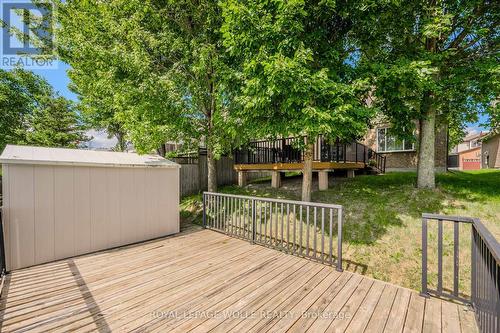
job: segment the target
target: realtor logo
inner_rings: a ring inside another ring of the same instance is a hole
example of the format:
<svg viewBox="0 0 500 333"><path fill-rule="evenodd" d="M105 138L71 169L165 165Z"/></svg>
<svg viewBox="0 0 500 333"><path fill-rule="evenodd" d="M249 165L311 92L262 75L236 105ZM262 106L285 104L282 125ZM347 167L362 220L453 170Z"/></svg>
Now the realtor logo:
<svg viewBox="0 0 500 333"><path fill-rule="evenodd" d="M1 4L0 9L1 13L0 17L2 25L1 51L0 67L4 69L9 69L17 67L22 67L32 69L45 69L56 68L57 64L54 57L54 40L53 36L54 10L53 4L43 1L37 1L34 3L29 0L0 0Z"/></svg>

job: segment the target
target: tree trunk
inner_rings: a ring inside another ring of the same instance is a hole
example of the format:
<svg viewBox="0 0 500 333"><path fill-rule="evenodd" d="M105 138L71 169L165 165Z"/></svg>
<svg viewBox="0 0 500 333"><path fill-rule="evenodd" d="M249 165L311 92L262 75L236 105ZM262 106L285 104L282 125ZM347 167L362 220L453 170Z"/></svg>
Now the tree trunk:
<svg viewBox="0 0 500 333"><path fill-rule="evenodd" d="M208 191L211 192L216 192L217 190L217 171L216 162L212 149L209 147L207 147L207 156L208 178Z"/></svg>
<svg viewBox="0 0 500 333"><path fill-rule="evenodd" d="M431 97L428 93L424 99L423 107L426 109L425 118L421 120L420 128L421 132L418 134L420 135L419 142L420 142L418 154L417 179L417 188L435 188L435 133L436 111Z"/></svg>
<svg viewBox="0 0 500 333"><path fill-rule="evenodd" d="M312 181L312 172L313 154L314 146L313 141L310 141L309 138L306 138L306 147L304 153L303 181L302 186L302 201L309 202L311 201Z"/></svg>
<svg viewBox="0 0 500 333"><path fill-rule="evenodd" d="M210 103L208 107L207 118L208 131L206 140L207 152L207 163L208 171L207 175L208 189L209 192L217 192L217 166L213 150L213 146L214 142L213 137L213 133L214 127L213 120L216 110L216 101L215 86L213 81L214 77L214 72L213 67L209 74L209 93Z"/></svg>
<svg viewBox="0 0 500 333"><path fill-rule="evenodd" d="M125 151L126 147L125 133L122 133L124 132L117 130L114 134L117 140L116 150L117 149L121 152Z"/></svg>
<svg viewBox="0 0 500 333"><path fill-rule="evenodd" d="M166 155L166 146L165 144L161 144L159 148L158 149L158 154L163 157L167 156Z"/></svg>
<svg viewBox="0 0 500 333"><path fill-rule="evenodd" d="M420 121L420 136L419 140L420 144L418 148L417 181L417 188L435 188L435 136L436 114L435 97L432 91L427 91L423 97L422 110L423 117ZM430 53L436 53L437 49L437 41L436 37L426 38L426 50ZM440 74L433 74L434 80L438 80ZM435 5L435 1L430 1L431 6Z"/></svg>

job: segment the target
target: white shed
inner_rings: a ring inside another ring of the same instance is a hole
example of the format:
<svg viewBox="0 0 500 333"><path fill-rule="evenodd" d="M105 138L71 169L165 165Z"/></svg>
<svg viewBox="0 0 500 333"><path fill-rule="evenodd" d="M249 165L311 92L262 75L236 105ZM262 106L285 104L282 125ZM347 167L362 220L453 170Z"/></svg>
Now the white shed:
<svg viewBox="0 0 500 333"><path fill-rule="evenodd" d="M158 156L124 153L8 145L0 157L3 176L3 220L7 271L151 239L179 232L179 165Z"/></svg>

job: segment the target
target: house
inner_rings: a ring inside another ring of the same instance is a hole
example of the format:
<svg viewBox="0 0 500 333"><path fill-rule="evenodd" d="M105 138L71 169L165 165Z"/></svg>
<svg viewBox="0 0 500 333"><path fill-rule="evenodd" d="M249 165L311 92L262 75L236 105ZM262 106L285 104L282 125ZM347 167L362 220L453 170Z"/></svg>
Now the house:
<svg viewBox="0 0 500 333"><path fill-rule="evenodd" d="M413 171L417 169L418 156L415 142L400 140L390 130L390 123L382 120L374 123L360 142L345 142L337 140L330 140L320 135L313 144L313 161L312 166L313 172L318 174L319 184L319 190L328 189L328 174L337 170L346 172L348 177L353 177L356 171L370 169L375 172L383 173L387 171ZM302 171L304 163L304 150L296 148L303 146L304 137L291 137L250 142L234 152L234 168L238 175L238 184L241 186L245 185L249 172L266 171L272 173L272 187L280 187L282 174L287 171ZM435 141L435 167L437 172L445 172L447 168L447 162L448 142L447 129L444 125L437 130Z"/></svg>
<svg viewBox="0 0 500 333"><path fill-rule="evenodd" d="M386 171L413 171L417 169L417 163L418 159L416 147L416 143L398 139L390 130L391 126L387 121L379 120L372 124L372 126L364 137L362 143L370 148L377 153L385 157L386 161ZM447 163L448 138L446 127L441 127L436 131L435 146L435 165L436 171L441 172L446 171ZM415 133L418 137L418 132Z"/></svg>
<svg viewBox="0 0 500 333"><path fill-rule="evenodd" d="M482 138L482 155L481 153L482 168L486 169L487 168L500 168L500 131L495 133L490 133Z"/></svg>
<svg viewBox="0 0 500 333"><path fill-rule="evenodd" d="M480 132L471 134L465 137L461 143L451 149L449 154L448 161L448 168L456 168L460 170L477 170L481 169L482 139L488 135L488 132Z"/></svg>

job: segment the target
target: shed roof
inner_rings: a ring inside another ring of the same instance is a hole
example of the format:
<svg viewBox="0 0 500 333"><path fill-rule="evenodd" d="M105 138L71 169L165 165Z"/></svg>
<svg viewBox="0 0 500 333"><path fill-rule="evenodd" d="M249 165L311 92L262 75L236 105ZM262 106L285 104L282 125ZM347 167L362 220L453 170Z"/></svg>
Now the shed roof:
<svg viewBox="0 0 500 333"><path fill-rule="evenodd" d="M0 163L7 164L31 164L54 165L69 165L74 166L78 165L85 166L116 167L151 167L174 168L179 168L180 165L156 155L139 155L135 153L110 152L106 151L96 151L79 149L52 148L12 145L7 145L0 157Z"/></svg>

